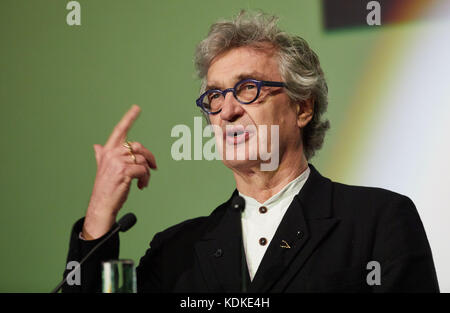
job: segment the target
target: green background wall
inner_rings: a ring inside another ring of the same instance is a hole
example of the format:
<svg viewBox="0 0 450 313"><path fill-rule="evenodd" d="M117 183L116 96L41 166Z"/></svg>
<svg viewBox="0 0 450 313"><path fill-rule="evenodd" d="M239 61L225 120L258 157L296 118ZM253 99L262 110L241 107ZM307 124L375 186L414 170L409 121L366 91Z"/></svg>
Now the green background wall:
<svg viewBox="0 0 450 313"><path fill-rule="evenodd" d="M64 267L71 225L84 215L95 176L96 167L92 144L104 143L113 127L127 109L134 103L141 105L142 113L129 135L132 140L140 141L155 154L159 168L152 176L149 188L140 192L135 185L121 214L132 211L138 216L138 223L131 231L121 236L121 257L138 261L155 233L186 219L208 214L219 204L227 199L234 188L234 181L230 171L218 161L173 161L169 151L175 139L170 136L171 128L177 124L193 125L194 116L201 116L194 103L200 85L194 74L193 55L196 44L206 35L210 24L219 18L228 18L237 14L240 9L260 9L279 16L281 27L305 38L319 55L328 80L330 101L328 114L332 127L326 138L325 146L311 162L325 175L338 181L345 178L346 164L334 164L332 156L339 152L336 141L343 126L346 109L380 32L372 29L327 32L323 31L320 1L266 1L105 1L81 0L81 26L67 26L66 20L68 0L2 0L0 4L0 104L1 182L0 241L0 292L49 292L60 279Z"/></svg>

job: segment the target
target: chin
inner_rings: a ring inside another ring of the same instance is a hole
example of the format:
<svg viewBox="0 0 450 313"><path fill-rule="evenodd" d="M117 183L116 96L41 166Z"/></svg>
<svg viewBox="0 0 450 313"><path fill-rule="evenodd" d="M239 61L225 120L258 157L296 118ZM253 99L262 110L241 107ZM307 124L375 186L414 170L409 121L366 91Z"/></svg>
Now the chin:
<svg viewBox="0 0 450 313"><path fill-rule="evenodd" d="M233 170L234 169L247 169L256 167L260 165L261 161L259 160L248 160L250 159L242 160L225 160L224 158L223 162L225 166Z"/></svg>
<svg viewBox="0 0 450 313"><path fill-rule="evenodd" d="M232 169L237 169L248 168L253 167L259 165L261 161L259 160L257 152L258 150L256 144L251 144L248 142L244 143L246 144L231 146L224 143L225 150L222 154L222 158L224 165Z"/></svg>

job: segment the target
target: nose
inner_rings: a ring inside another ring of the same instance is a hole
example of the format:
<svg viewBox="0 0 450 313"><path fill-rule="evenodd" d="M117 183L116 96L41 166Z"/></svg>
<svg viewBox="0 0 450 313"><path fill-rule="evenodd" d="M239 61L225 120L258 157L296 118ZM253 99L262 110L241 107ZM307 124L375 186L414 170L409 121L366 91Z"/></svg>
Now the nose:
<svg viewBox="0 0 450 313"><path fill-rule="evenodd" d="M240 103L235 99L233 94L231 93L233 92L226 92L225 97L221 112L220 113L220 118L223 120L231 122L235 121L237 119L244 114L245 111Z"/></svg>

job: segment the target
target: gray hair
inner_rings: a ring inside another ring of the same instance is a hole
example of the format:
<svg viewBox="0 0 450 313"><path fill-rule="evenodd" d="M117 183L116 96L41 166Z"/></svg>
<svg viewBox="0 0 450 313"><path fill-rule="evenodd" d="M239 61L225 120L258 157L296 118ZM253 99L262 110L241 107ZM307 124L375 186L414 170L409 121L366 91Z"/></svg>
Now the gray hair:
<svg viewBox="0 0 450 313"><path fill-rule="evenodd" d="M326 111L328 102L327 98L328 89L318 57L303 38L288 34L280 30L277 25L278 18L261 12L250 14L242 10L234 20L220 20L212 25L206 38L197 45L195 56L195 63L198 77L203 80L200 93L204 93L206 86L206 77L209 66L214 58L225 51L242 46L251 46L257 48L264 48L263 43L269 43L276 48L280 73L287 86L286 93L293 102L302 102L311 98L314 102L314 114L310 122L304 127L302 137L305 155L308 160L314 156L315 152L322 147L325 135L330 126L329 121L320 119Z"/></svg>

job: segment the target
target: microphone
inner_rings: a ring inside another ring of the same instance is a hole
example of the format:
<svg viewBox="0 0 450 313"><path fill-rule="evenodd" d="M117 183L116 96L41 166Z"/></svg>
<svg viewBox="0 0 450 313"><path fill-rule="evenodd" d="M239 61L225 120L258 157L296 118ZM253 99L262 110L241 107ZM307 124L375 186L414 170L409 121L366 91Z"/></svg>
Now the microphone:
<svg viewBox="0 0 450 313"><path fill-rule="evenodd" d="M128 213L124 215L117 223L120 228L118 229L122 232L126 232L127 231L136 224L137 220L136 216L132 213Z"/></svg>
<svg viewBox="0 0 450 313"><path fill-rule="evenodd" d="M137 221L136 216L132 213L126 213L117 223L113 230L105 238L92 248L89 252L79 263L74 270L77 270L89 257L95 251L107 241L112 236L119 231L124 232L128 231L132 227L134 226ZM53 289L51 293L57 293L65 283L68 275L66 275L60 283Z"/></svg>

